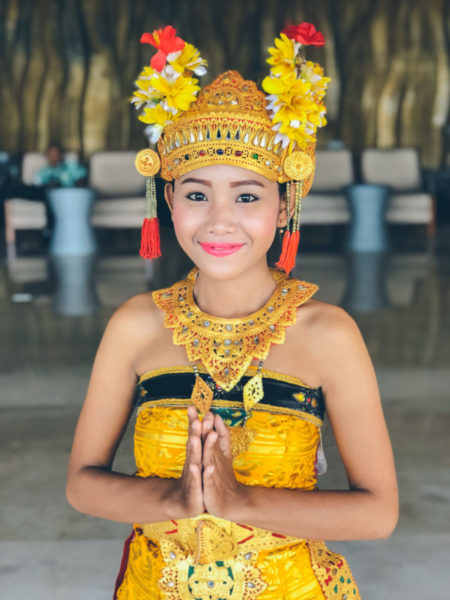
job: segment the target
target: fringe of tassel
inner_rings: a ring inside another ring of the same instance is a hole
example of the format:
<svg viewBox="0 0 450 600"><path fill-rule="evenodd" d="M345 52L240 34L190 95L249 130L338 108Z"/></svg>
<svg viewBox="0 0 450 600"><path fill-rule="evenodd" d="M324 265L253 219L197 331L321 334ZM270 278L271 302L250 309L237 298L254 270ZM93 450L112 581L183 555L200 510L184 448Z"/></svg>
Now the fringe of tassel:
<svg viewBox="0 0 450 600"><path fill-rule="evenodd" d="M288 274L291 272L295 265L296 257L299 244L300 235L299 230L291 232L287 230L284 234L282 245L282 249L279 261L276 263L276 267L284 271Z"/></svg>
<svg viewBox="0 0 450 600"><path fill-rule="evenodd" d="M143 222L141 233L141 239L140 256L143 258L152 260L161 256L160 242L159 221L157 217L148 218L146 217Z"/></svg>

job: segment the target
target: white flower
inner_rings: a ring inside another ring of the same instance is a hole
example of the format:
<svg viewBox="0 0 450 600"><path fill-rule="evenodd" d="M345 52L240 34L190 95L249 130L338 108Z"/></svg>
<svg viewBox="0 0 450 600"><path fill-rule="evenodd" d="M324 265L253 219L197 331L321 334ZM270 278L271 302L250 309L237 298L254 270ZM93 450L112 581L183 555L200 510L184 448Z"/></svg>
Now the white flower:
<svg viewBox="0 0 450 600"><path fill-rule="evenodd" d="M159 139L163 131L163 127L161 125L157 124L151 124L153 125L148 125L144 130L145 135L148 137L150 143L155 144ZM170 122L169 120L168 123Z"/></svg>

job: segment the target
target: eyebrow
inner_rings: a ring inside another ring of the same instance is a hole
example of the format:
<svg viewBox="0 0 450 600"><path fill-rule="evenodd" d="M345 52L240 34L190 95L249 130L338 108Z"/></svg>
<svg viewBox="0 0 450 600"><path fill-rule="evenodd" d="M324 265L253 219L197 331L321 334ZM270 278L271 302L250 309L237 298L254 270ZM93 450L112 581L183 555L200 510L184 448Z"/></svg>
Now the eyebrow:
<svg viewBox="0 0 450 600"><path fill-rule="evenodd" d="M232 188L240 186L249 185L254 185L262 187L265 187L264 184L259 181L255 180L242 180L240 181L234 181L230 182L230 187ZM196 178L190 177L180 182L181 184L190 183L196 183L204 185L208 187L212 187L212 181L200 179Z"/></svg>

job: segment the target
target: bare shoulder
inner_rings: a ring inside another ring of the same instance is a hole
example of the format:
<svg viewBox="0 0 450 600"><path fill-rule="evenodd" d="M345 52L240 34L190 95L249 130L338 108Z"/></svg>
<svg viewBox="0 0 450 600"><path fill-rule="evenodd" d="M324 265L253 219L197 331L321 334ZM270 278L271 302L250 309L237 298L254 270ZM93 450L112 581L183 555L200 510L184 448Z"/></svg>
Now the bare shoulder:
<svg viewBox="0 0 450 600"><path fill-rule="evenodd" d="M360 331L354 319L343 309L337 306L320 301L311 299L300 308L299 315L299 322L309 350L315 358L314 364L317 365L321 383L325 390L332 390L338 382L361 379L374 381L374 375L373 368L368 351Z"/></svg>
<svg viewBox="0 0 450 600"><path fill-rule="evenodd" d="M355 336L359 336L359 330L353 318L341 307L318 300L314 299L310 299L300 307L300 323L313 338L319 339L323 342L333 340L335 343Z"/></svg>
<svg viewBox="0 0 450 600"><path fill-rule="evenodd" d="M119 335L123 343L129 339L136 340L142 337L142 332L145 331L146 340L157 337L163 326L163 315L160 309L156 305L153 299L151 292L147 292L134 296L119 306L112 316L107 327L106 333L115 337Z"/></svg>

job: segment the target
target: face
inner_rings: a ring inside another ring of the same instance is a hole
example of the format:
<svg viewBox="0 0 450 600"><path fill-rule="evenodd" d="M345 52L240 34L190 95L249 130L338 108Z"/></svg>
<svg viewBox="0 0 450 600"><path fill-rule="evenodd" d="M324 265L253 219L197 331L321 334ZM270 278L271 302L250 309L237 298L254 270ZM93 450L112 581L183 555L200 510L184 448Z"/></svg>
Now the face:
<svg viewBox="0 0 450 600"><path fill-rule="evenodd" d="M223 279L235 277L254 267L267 265L266 254L272 243L278 226L283 226L283 204L280 200L277 183L244 168L225 165L217 165L194 170L177 179L173 190L171 185L166 185L166 199L172 211L172 218L176 235L181 246L198 268L213 277Z"/></svg>
<svg viewBox="0 0 450 600"><path fill-rule="evenodd" d="M62 153L59 147L57 146L50 146L47 150L46 154L48 162L50 165L55 166L60 162L62 161Z"/></svg>

